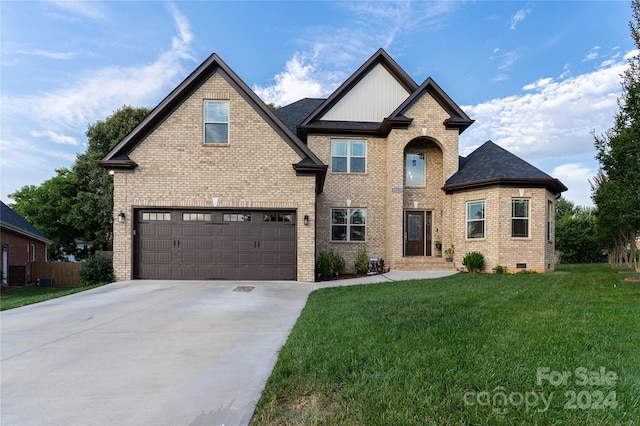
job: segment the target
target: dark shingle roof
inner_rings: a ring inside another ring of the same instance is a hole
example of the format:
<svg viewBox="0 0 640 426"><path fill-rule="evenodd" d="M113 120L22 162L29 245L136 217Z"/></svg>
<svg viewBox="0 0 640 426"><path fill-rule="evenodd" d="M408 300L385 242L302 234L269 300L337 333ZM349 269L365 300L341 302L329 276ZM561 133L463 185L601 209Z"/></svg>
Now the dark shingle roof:
<svg viewBox="0 0 640 426"><path fill-rule="evenodd" d="M497 145L491 141L487 141L467 157L460 157L459 170L447 180L443 189L447 191L464 188L498 184L516 184L524 186L544 186L556 194L568 190L559 180L552 177L513 154Z"/></svg>
<svg viewBox="0 0 640 426"><path fill-rule="evenodd" d="M24 235L44 242L48 244L53 242L43 234L25 219L13 210L3 202L0 201L1 205L0 214L0 224L5 228Z"/></svg>
<svg viewBox="0 0 640 426"><path fill-rule="evenodd" d="M294 134L297 134L297 126L301 123L317 108L323 103L325 99L305 98L278 109L273 112Z"/></svg>

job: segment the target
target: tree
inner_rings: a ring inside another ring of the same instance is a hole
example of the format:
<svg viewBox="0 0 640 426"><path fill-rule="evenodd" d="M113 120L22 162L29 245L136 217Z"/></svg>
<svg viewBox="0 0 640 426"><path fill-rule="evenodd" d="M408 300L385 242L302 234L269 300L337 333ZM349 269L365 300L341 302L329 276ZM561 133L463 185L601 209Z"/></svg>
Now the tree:
<svg viewBox="0 0 640 426"><path fill-rule="evenodd" d="M556 230L555 234L556 248L561 263L592 263L601 262L605 260L601 243L595 235L595 218L593 209L576 206L571 202L561 197L556 204Z"/></svg>
<svg viewBox="0 0 640 426"><path fill-rule="evenodd" d="M619 110L614 121L614 126L601 136L595 136L596 157L601 166L601 174L592 185L593 189L593 198L598 210L597 217L600 235L606 242L609 251L626 255L627 247L630 246L630 255L627 259L628 264L634 263L636 270L640 270L635 242L635 238L640 229L640 55L637 54L629 59L629 66L622 76L622 94L618 100ZM640 0L635 0L631 3L635 21L629 23L632 36L636 45L640 50Z"/></svg>
<svg viewBox="0 0 640 426"><path fill-rule="evenodd" d="M124 106L103 121L99 121L89 127L86 133L88 139L86 152L77 156L75 163L72 170L76 176L78 209L76 226L81 232L79 238L92 243L92 253L96 250L112 250L113 184L106 169L97 165L95 161L102 158L146 117L151 110L144 108L136 108L129 106Z"/></svg>
<svg viewBox="0 0 640 426"><path fill-rule="evenodd" d="M67 169L58 169L54 177L46 181L39 186L25 186L19 190L9 195L16 202L11 206L14 210L54 242L48 248L48 259L53 260L63 260L69 255L79 255L76 249L75 237L80 233L75 227L77 210L77 193L75 175Z"/></svg>
<svg viewBox="0 0 640 426"><path fill-rule="evenodd" d="M81 260L98 250L112 250L113 184L106 170L94 162L102 158L146 117L150 109L124 106L103 121L99 121L89 126L86 134L88 139L86 152L78 155L71 170L63 169L57 170L57 176L44 182L39 186L26 186L9 196L15 200L14 209L42 232L54 241L49 250L49 260L61 260L70 254ZM81 251L76 250L76 239L89 243L91 248Z"/></svg>

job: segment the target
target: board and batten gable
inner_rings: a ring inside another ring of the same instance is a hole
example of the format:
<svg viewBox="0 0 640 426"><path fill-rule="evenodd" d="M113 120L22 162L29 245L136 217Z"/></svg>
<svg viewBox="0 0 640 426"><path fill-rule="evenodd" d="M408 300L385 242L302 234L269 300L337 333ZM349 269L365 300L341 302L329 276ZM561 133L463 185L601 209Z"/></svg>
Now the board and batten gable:
<svg viewBox="0 0 640 426"><path fill-rule="evenodd" d="M320 120L333 121L376 122L381 122L391 114L410 94L382 64L378 64L369 72L363 76L361 80L320 118Z"/></svg>

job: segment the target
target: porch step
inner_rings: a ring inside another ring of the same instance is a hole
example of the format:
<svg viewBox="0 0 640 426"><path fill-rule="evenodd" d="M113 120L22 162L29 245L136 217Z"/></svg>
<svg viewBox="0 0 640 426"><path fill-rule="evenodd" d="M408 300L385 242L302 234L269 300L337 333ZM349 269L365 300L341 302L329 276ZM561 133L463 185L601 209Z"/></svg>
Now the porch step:
<svg viewBox="0 0 640 426"><path fill-rule="evenodd" d="M400 259L396 259L391 266L394 270L415 271L446 270L456 270L456 266L454 262L446 262L445 258L440 257L422 256L416 256L414 257L404 257Z"/></svg>

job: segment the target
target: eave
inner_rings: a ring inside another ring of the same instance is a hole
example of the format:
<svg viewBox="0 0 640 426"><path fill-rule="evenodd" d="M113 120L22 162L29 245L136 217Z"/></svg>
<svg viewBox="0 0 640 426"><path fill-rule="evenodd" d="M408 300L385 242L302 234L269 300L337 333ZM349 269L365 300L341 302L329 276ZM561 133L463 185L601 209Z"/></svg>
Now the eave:
<svg viewBox="0 0 640 426"><path fill-rule="evenodd" d="M441 188L448 194L463 190L496 185L499 185L515 187L517 186L530 188L537 187L544 187L557 195L569 189L557 179L551 178L547 179L531 178L491 178L477 181L446 185Z"/></svg>

